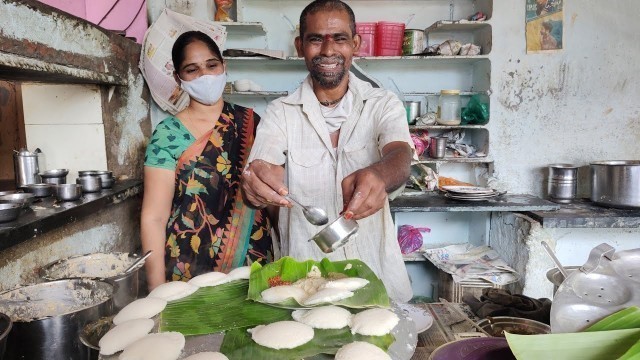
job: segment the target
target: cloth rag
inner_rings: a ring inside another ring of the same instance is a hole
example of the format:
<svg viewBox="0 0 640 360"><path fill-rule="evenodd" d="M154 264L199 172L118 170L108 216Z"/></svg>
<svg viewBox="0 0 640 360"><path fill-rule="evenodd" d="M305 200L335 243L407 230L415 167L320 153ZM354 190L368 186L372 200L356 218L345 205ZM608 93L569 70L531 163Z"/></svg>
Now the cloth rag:
<svg viewBox="0 0 640 360"><path fill-rule="evenodd" d="M475 296L468 294L463 295L462 301L471 307L473 312L481 318L500 316L507 316L525 318L538 321L546 324L550 324L550 312L552 301L546 298L536 299L520 294L511 294L510 290L491 288L484 288L479 301Z"/></svg>

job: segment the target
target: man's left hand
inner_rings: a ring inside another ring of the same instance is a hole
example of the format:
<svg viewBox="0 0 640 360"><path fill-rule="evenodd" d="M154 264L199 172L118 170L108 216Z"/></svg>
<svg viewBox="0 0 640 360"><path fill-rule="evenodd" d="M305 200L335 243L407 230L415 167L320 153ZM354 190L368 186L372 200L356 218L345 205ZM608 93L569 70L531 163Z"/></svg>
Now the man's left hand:
<svg viewBox="0 0 640 360"><path fill-rule="evenodd" d="M374 169L369 167L357 171L344 178L342 182L342 186L343 200L345 204L344 213L345 218L357 220L370 216L380 210L384 205L387 200L386 184L381 175Z"/></svg>

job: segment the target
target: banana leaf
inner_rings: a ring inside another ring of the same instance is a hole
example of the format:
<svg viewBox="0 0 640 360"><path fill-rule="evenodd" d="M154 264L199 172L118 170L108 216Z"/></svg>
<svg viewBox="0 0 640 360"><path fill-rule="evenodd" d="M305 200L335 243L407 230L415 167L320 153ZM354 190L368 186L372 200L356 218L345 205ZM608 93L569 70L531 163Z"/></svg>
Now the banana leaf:
<svg viewBox="0 0 640 360"><path fill-rule="evenodd" d="M190 296L173 302L169 302L160 315L159 332L176 331L185 335L197 335L208 334L238 328L252 327L257 325L270 323L283 320L291 319L291 311L262 304L246 299L249 284L247 280L240 280L213 287L203 287Z"/></svg>
<svg viewBox="0 0 640 360"><path fill-rule="evenodd" d="M373 344L385 350L386 351L395 340L393 335L389 334L382 336L372 336L352 335L348 327L342 329L332 330L314 329L314 338L309 342L303 345L293 349L284 349L276 350L261 346L254 342L246 329L236 329L226 332L220 351L226 355L230 360L244 360L249 359L272 360L300 359L307 358L320 354L335 354L339 348L346 344L356 341L365 341Z"/></svg>
<svg viewBox="0 0 640 360"><path fill-rule="evenodd" d="M640 340L640 329L625 329L621 330L597 331L590 332L530 335L519 335L506 333L506 337L511 350L518 360L592 360L617 359L622 356Z"/></svg>
<svg viewBox="0 0 640 360"><path fill-rule="evenodd" d="M634 345L624 354L617 360L640 360L640 341Z"/></svg>
<svg viewBox="0 0 640 360"><path fill-rule="evenodd" d="M390 308L389 298L383 283L365 263L359 260L330 261L326 258L320 261L309 260L300 262L290 257L284 257L277 261L263 266L256 262L252 264L249 285L248 298L258 302L264 302L260 293L269 287L269 279L278 276L284 281L294 282L305 277L314 265L318 267L323 277L327 277L331 273L340 273L352 277L359 277L369 280L369 284L362 288L355 291L352 297L330 303L351 308L358 308L379 307ZM286 301L276 304L269 304L273 306L292 309L301 308L307 308L311 306L303 306L293 299L287 299ZM316 306L327 305L323 303Z"/></svg>
<svg viewBox="0 0 640 360"><path fill-rule="evenodd" d="M631 306L610 315L602 319L585 330L586 332L597 331L616 330L640 328L640 308L635 306Z"/></svg>

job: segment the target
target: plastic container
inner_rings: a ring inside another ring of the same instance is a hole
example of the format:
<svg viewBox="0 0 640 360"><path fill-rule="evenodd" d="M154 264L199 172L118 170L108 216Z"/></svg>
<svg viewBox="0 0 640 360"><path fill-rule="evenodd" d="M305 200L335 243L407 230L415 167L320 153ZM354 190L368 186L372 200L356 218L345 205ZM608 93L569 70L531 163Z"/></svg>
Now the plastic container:
<svg viewBox="0 0 640 360"><path fill-rule="evenodd" d="M439 97L437 115L437 123L444 125L459 125L461 122L461 107L460 90L442 90Z"/></svg>
<svg viewBox="0 0 640 360"><path fill-rule="evenodd" d="M360 49L356 56L375 56L375 43L376 27L376 23L372 22L367 22L365 23L356 23L356 33L360 35L361 39L361 44Z"/></svg>
<svg viewBox="0 0 640 360"><path fill-rule="evenodd" d="M400 56L402 53L402 49L404 37L405 23L385 22L379 22L376 25L375 46L374 52L376 56Z"/></svg>

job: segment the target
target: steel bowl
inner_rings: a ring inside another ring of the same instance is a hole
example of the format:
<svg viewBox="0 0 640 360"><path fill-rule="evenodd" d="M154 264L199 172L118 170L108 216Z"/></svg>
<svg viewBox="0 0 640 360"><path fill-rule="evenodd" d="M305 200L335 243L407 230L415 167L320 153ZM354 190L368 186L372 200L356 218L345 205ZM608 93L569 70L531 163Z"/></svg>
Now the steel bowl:
<svg viewBox="0 0 640 360"><path fill-rule="evenodd" d="M95 175L86 175L76 178L76 184L80 184L82 187L82 192L88 193L97 192L101 190L102 186L100 177Z"/></svg>
<svg viewBox="0 0 640 360"><path fill-rule="evenodd" d="M19 216L22 209L22 205L15 203L0 203L0 223L8 222L16 220Z"/></svg>
<svg viewBox="0 0 640 360"><path fill-rule="evenodd" d="M314 241L324 253L330 253L343 246L353 237L355 236L359 228L357 222L353 220L348 220L341 216L315 235L308 241Z"/></svg>
<svg viewBox="0 0 640 360"><path fill-rule="evenodd" d="M63 279L76 278L103 280L114 286L113 303L115 309L119 310L137 298L139 286L139 271L141 267L137 267L128 273L123 273L127 268L140 258L140 256L127 253L94 253L83 255L76 255L55 261L44 266L40 270L40 277L45 280L52 281Z"/></svg>
<svg viewBox="0 0 640 360"><path fill-rule="evenodd" d="M24 191L20 190L9 190L5 191L0 191L0 196L9 195L18 193L22 193Z"/></svg>
<svg viewBox="0 0 640 360"><path fill-rule="evenodd" d="M0 196L0 202L5 204L9 203L18 204L24 208L28 208L36 199L35 194L27 193L15 193L12 194Z"/></svg>
<svg viewBox="0 0 640 360"><path fill-rule="evenodd" d="M13 327L8 337L6 353L6 357L10 359L74 359L85 360L78 334L85 325L102 317L113 314L112 298L113 292L113 286L107 282L84 279L69 279L31 285L11 290L0 294L0 311L7 314L13 322Z"/></svg>
<svg viewBox="0 0 640 360"><path fill-rule="evenodd" d="M69 169L53 169L55 170L50 170L40 173L43 182L45 183L57 185L66 183L66 178L69 172Z"/></svg>
<svg viewBox="0 0 640 360"><path fill-rule="evenodd" d="M591 185L591 191L590 198L594 203L609 207L620 208L640 208L640 160L623 160L621 161L604 161L594 162L590 164Z"/></svg>
<svg viewBox="0 0 640 360"><path fill-rule="evenodd" d="M99 170L82 170L77 172L79 177L90 175L98 175L96 174L100 172Z"/></svg>
<svg viewBox="0 0 640 360"><path fill-rule="evenodd" d="M82 195L82 186L77 184L61 184L56 186L56 196L59 200L64 201L74 201L79 199Z"/></svg>
<svg viewBox="0 0 640 360"><path fill-rule="evenodd" d="M32 193L35 197L39 198L51 196L53 191L53 185L51 184L46 183L42 183L40 184L31 184L23 186L22 189L27 193Z"/></svg>
<svg viewBox="0 0 640 360"><path fill-rule="evenodd" d="M478 322L477 325L493 336L500 337L505 337L504 333L508 332L512 334L528 335L543 334L547 334L551 333L551 327L548 325L541 322L529 319L523 318L504 316L497 316L493 317L489 317Z"/></svg>

